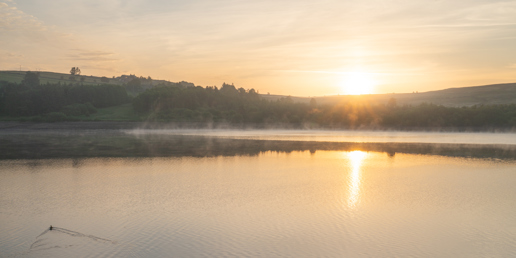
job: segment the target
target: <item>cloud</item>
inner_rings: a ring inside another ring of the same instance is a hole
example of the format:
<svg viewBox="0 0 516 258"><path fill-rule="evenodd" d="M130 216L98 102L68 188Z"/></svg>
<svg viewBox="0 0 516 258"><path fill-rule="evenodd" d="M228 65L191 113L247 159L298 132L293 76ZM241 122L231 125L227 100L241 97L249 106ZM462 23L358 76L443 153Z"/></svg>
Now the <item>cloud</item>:
<svg viewBox="0 0 516 258"><path fill-rule="evenodd" d="M19 58L24 56L21 54L13 53L9 52L5 52L5 53L0 54L1 55L7 58Z"/></svg>
<svg viewBox="0 0 516 258"><path fill-rule="evenodd" d="M4 2L5 3L0 3L0 29L5 39L9 38L9 41L0 39L0 44L3 43L10 42L14 45L21 46L33 43L42 43L44 44L50 41L55 43L65 41L70 35L66 33L63 33L51 27L45 26L43 22L31 15L27 14L16 7L11 6ZM60 47L60 43L56 45Z"/></svg>
<svg viewBox="0 0 516 258"><path fill-rule="evenodd" d="M110 66L115 67L120 58L116 58L116 53L106 50L108 47L93 42L89 39L55 26L49 26L37 18L24 12L17 8L5 2L0 2L0 33L3 35L0 39L0 49L4 50L7 54L5 59L0 60L0 69L12 69L20 64L27 69L35 69L61 71L72 66L82 66L101 67L106 70L111 70Z"/></svg>
<svg viewBox="0 0 516 258"><path fill-rule="evenodd" d="M498 2L482 4L470 7L462 11L460 14L467 20L483 23L486 22L494 22L513 23L516 16L516 1L505 1L503 2Z"/></svg>
<svg viewBox="0 0 516 258"><path fill-rule="evenodd" d="M16 8L17 7L10 6L6 3L0 2L0 31L14 31L18 30L29 31L45 31L46 29L34 16L28 15L21 11Z"/></svg>
<svg viewBox="0 0 516 258"><path fill-rule="evenodd" d="M0 69L7 63L31 63L62 69L77 66L103 74L115 71L123 71L174 80L189 80L198 84L211 85L222 80L245 83L252 87L283 88L283 84L292 84L294 89L311 88L321 78L339 77L348 69L360 65L370 73L401 78L418 76L417 80L436 85L435 79L446 80L445 76L427 76L431 73L457 71L463 69L477 69L481 72L480 66L502 68L513 62L515 52L510 47L515 44L514 30L516 26L516 1L482 0L453 1L435 0L368 0L358 1L324 0L319 1L277 0L248 1L234 0L211 1L207 0L78 0L71 2L67 0L24 0L15 2L1 1L0 6L0 50L16 54L23 53L25 57L12 57L10 61L0 60Z"/></svg>
<svg viewBox="0 0 516 258"><path fill-rule="evenodd" d="M72 49L73 53L67 55L67 56L70 60L83 61L87 61L102 62L107 61L111 62L120 60L118 58L114 58L115 53L111 52L101 51L88 50L78 49Z"/></svg>

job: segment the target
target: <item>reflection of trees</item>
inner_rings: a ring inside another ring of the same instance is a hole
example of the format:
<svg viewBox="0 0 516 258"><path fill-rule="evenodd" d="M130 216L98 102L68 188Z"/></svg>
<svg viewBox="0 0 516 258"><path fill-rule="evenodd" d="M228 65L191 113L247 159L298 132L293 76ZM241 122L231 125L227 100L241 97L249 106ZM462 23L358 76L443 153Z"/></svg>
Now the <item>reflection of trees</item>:
<svg viewBox="0 0 516 258"><path fill-rule="evenodd" d="M356 150L378 152L383 152L392 157L397 153L449 156L454 157L489 158L509 160L516 160L516 146L504 145L479 145L445 144L391 143L353 143L331 142L283 141L232 139L198 136L158 135L149 135L135 136L118 133L88 133L83 135L75 134L68 135L64 134L10 134L0 135L0 159L35 159L58 158L109 157L181 157L186 156L197 157L234 156L238 155L251 156L270 151L282 153L288 153L296 151L308 151L312 154L319 150L352 151Z"/></svg>

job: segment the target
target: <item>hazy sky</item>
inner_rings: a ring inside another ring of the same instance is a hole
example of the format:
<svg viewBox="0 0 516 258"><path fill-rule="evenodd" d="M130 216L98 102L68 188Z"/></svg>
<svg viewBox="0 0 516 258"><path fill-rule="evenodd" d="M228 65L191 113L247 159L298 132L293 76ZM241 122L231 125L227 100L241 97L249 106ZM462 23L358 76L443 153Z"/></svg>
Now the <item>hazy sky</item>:
<svg viewBox="0 0 516 258"><path fill-rule="evenodd" d="M234 83L237 87L254 88L262 93L310 96L345 94L348 86L361 87L371 83L376 93L426 91L446 88L508 82L516 82L516 1L478 0L457 0L451 1L429 0L329 0L309 1L295 0L265 0L255 1L221 0L0 0L0 70L7 70L34 70L68 72L72 66L80 67L84 75L108 76L132 74L174 81L186 80L202 86Z"/></svg>

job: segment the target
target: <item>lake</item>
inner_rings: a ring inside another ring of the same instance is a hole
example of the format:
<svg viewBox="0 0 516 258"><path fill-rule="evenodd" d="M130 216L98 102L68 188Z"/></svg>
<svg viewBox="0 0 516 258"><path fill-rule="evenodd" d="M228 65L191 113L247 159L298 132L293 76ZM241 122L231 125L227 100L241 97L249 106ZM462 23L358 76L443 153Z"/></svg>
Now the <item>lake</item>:
<svg viewBox="0 0 516 258"><path fill-rule="evenodd" d="M41 131L0 131L0 257L516 257L516 133L440 133L333 131L295 131L133 130L105 130Z"/></svg>

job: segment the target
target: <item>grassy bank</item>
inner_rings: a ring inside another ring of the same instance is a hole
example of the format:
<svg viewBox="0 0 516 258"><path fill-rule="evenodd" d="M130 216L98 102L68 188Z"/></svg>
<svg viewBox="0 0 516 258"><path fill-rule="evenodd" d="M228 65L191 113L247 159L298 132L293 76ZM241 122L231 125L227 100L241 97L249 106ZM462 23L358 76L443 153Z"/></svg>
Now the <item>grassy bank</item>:
<svg viewBox="0 0 516 258"><path fill-rule="evenodd" d="M144 120L144 118L135 113L131 103L121 105L112 107L98 109L97 112L87 117L77 117L84 121L140 121Z"/></svg>
<svg viewBox="0 0 516 258"><path fill-rule="evenodd" d="M122 105L104 108L98 108L96 113L91 114L88 116L67 116L60 112L55 112L38 116L17 117L13 117L5 116L0 117L0 121L34 122L58 122L91 121L102 121L125 122L131 122L144 121L144 117L142 117L135 113L132 105L130 103Z"/></svg>

